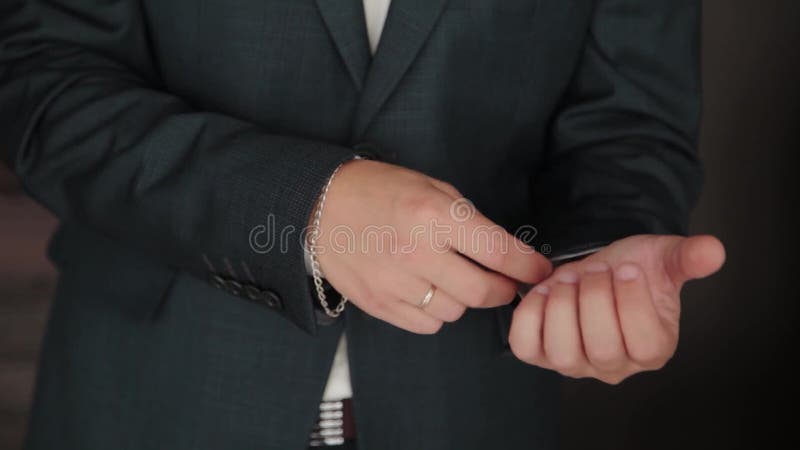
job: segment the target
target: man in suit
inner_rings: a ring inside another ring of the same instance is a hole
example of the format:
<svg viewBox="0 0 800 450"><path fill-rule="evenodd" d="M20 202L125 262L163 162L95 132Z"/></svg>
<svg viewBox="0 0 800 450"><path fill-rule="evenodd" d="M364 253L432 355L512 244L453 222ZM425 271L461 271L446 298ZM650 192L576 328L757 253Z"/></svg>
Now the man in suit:
<svg viewBox="0 0 800 450"><path fill-rule="evenodd" d="M715 272L725 259L722 245L711 236L685 237L687 216L698 195L701 173L695 150L699 107L698 0L171 0L4 0L0 5L0 151L28 192L62 219L48 251L61 273L44 347L28 441L28 448L292 449L341 444L362 449L555 448L558 373L616 383L637 372L659 368L671 357L677 343L681 285ZM563 264L554 271L544 254Z"/></svg>

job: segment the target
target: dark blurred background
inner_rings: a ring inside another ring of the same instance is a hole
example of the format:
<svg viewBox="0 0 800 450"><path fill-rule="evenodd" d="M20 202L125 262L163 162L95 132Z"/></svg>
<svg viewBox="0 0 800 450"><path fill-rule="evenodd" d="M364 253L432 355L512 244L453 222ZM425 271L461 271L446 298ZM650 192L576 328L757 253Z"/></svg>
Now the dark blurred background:
<svg viewBox="0 0 800 450"><path fill-rule="evenodd" d="M796 400L793 375L788 364L797 360L793 345L797 292L790 285L800 279L796 272L799 186L794 155L800 151L800 0L704 0L704 52L705 112L701 149L707 168L706 191L694 216L693 232L716 234L728 247L728 263L720 275L685 288L682 339L677 355L664 371L635 377L614 388L590 381L570 381L564 386L563 448L571 450L596 449L727 449L776 447L794 432ZM10 174L0 167L0 449L18 450L24 432L39 347L56 275L43 255L47 239L55 226L55 219L20 194Z"/></svg>

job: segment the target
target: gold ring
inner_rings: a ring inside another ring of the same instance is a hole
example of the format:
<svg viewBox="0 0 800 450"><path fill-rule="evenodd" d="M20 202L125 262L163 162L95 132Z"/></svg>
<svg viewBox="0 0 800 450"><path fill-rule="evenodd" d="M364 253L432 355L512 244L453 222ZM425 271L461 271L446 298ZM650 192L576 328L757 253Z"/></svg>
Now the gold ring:
<svg viewBox="0 0 800 450"><path fill-rule="evenodd" d="M436 287L432 284L431 286L428 290L425 295L419 303L419 308L425 308L431 301L436 291Z"/></svg>

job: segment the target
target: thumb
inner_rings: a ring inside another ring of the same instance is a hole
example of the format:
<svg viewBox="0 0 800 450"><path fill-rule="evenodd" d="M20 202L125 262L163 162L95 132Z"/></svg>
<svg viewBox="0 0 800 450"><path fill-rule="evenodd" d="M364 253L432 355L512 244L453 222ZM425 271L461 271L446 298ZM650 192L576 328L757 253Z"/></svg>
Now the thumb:
<svg viewBox="0 0 800 450"><path fill-rule="evenodd" d="M719 270L724 263L726 257L724 245L715 237L708 235L699 235L690 237L676 237L674 242L668 248L665 254L665 261L667 273L675 284L679 286L690 280L708 277Z"/></svg>

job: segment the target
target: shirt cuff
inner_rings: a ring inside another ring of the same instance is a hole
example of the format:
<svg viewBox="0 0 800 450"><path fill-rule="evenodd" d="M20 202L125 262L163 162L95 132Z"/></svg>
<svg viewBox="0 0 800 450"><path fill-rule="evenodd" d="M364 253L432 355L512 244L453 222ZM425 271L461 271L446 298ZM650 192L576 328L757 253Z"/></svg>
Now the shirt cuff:
<svg viewBox="0 0 800 450"><path fill-rule="evenodd" d="M558 255L549 258L552 264L556 267L571 262L581 259L598 251L606 247L607 246L598 246L587 249Z"/></svg>
<svg viewBox="0 0 800 450"><path fill-rule="evenodd" d="M306 273L310 276L313 274L311 256L310 251L309 251L306 243L304 243L303 248L305 265Z"/></svg>

